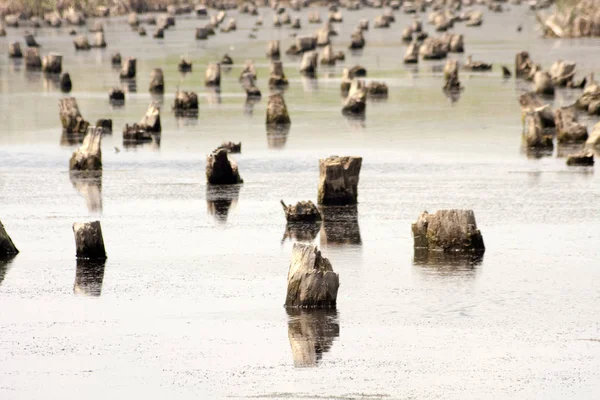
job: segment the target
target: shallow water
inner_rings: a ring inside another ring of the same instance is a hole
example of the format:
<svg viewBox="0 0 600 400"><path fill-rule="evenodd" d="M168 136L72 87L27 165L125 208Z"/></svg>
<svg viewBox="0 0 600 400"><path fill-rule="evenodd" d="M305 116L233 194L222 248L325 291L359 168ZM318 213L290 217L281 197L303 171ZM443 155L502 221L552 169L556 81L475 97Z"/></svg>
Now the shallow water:
<svg viewBox="0 0 600 400"><path fill-rule="evenodd" d="M26 28L12 29L0 41L0 219L22 253L0 266L0 394L3 399L72 397L221 398L507 398L572 399L595 398L600 389L600 247L600 180L592 169L566 168L564 155L574 149L558 148L549 156L539 158L522 150L520 109L516 97L530 85L500 78L499 62L512 67L516 51L525 50L547 69L558 58L576 61L579 76L600 65L597 40L540 40L527 7L513 7L502 14L486 12L482 28L455 27L465 35L466 55L496 64L492 73L460 73L465 89L454 103L442 93L442 61L420 62L417 67L404 67L400 34L411 18L396 11L396 23L388 30L369 30L362 54L346 53L346 62L334 67L320 67L316 81L303 78L298 74L299 58L282 57L291 87L284 93L293 123L288 135L268 136L264 123L269 62L264 57L267 39L281 38L283 52L292 42L289 28L271 29L271 10L260 9L266 21L256 40L247 39L255 18L238 16L238 32L217 35L204 42L194 41L194 28L207 22L181 16L162 42L133 34L123 18L105 21L107 49L75 53L66 28L37 30L41 52L60 51L83 116L90 121L112 117L115 133L103 138L103 177L99 180L70 178L67 160L78 145L62 138L57 103L63 94L40 73L32 73L6 58L8 43L21 38ZM313 232L287 230L279 201L316 200L318 159L333 154L363 156L357 210L331 210L331 218ZM413 255L410 225L422 211L443 208L473 208L487 248L482 260L435 260ZM291 248L297 237L319 244L341 279L336 312L287 312L283 307ZM387 101L368 103L366 121L349 121L341 115L340 70L358 63L368 68L368 79L386 80L391 90ZM152 98L148 91L150 70L164 68L167 91L163 100L161 142L125 149L120 132L125 123L138 122ZM245 183L241 187L207 188L204 175L205 155L225 140L243 141L242 155L234 155ZM71 223L100 218L109 259L103 264L76 262ZM120 84L109 55L116 51L138 58L137 92L128 92L125 107L114 109L108 103L107 90ZM224 77L220 96L203 87L204 65L219 59L227 51L237 64ZM237 80L245 59L255 59L263 100L249 107ZM200 110L198 119L175 119L170 110L176 87L199 92ZM349 35L361 17L372 20L381 10L343 11L333 49L346 49ZM558 90L555 105L568 105L578 97L579 90ZM183 76L175 68L182 53L194 61L194 72ZM314 32L302 11L303 34ZM590 129L597 120L585 119Z"/></svg>

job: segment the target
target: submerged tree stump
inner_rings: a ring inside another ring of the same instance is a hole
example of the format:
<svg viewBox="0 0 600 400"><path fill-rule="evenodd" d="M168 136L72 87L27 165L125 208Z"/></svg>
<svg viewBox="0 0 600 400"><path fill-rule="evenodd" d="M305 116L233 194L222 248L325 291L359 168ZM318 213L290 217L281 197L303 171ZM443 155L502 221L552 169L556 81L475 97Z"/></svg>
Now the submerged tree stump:
<svg viewBox="0 0 600 400"><path fill-rule="evenodd" d="M101 226L99 221L94 221L92 222L81 222L73 224L73 229L76 247L76 258L95 259L106 259L106 253L103 238Z"/></svg>
<svg viewBox="0 0 600 400"><path fill-rule="evenodd" d="M71 171L89 171L102 172L102 167L101 142L103 130L103 127L90 127L80 148L74 152L70 160L69 167Z"/></svg>
<svg viewBox="0 0 600 400"><path fill-rule="evenodd" d="M315 245L295 243L293 248L291 261L288 273L288 283L285 307L292 308L335 308L337 303L337 295L339 287L339 276L334 271L328 259L322 257L321 253Z"/></svg>
<svg viewBox="0 0 600 400"><path fill-rule="evenodd" d="M271 95L268 102L266 116L266 125L290 125L291 121L288 112L283 96L278 93L277 94Z"/></svg>
<svg viewBox="0 0 600 400"><path fill-rule="evenodd" d="M128 58L125 62L125 63L122 67L120 74L120 78L123 79L134 79L136 76L136 58Z"/></svg>
<svg viewBox="0 0 600 400"><path fill-rule="evenodd" d="M217 149L207 157L206 164L206 176L208 184L219 185L226 185L244 183L239 173L237 164L233 160L229 160L227 150L222 148Z"/></svg>
<svg viewBox="0 0 600 400"><path fill-rule="evenodd" d="M421 248L436 251L450 252L455 251L474 251L483 252L485 248L481 233L477 227L473 211L471 210L462 210L453 209L449 210L439 210L434 214L430 214L426 211L421 214L415 223L412 224L412 228L415 249Z"/></svg>
<svg viewBox="0 0 600 400"><path fill-rule="evenodd" d="M164 75L162 69L156 68L151 71L149 90L151 94L164 94L165 87L164 86Z"/></svg>
<svg viewBox="0 0 600 400"><path fill-rule="evenodd" d="M321 221L321 215L317 207L310 201L301 201L294 205L286 205L282 199L281 202L285 214L287 222L314 222Z"/></svg>
<svg viewBox="0 0 600 400"><path fill-rule="evenodd" d="M42 71L46 73L56 74L60 74L62 71L62 55L58 53L50 53L43 58L42 65Z"/></svg>
<svg viewBox="0 0 600 400"><path fill-rule="evenodd" d="M332 156L328 158L319 160L319 165L320 177L318 189L318 204L323 205L352 205L357 204L358 193L357 189L362 161L362 157L344 157Z"/></svg>
<svg viewBox="0 0 600 400"><path fill-rule="evenodd" d="M9 258L19 253L19 251L14 244L12 240L6 231L1 221L0 223L0 260L4 259Z"/></svg>
<svg viewBox="0 0 600 400"><path fill-rule="evenodd" d="M66 133L81 133L79 134L87 133L89 123L84 120L80 112L75 97L67 97L59 100L59 113L61 122L63 129Z"/></svg>

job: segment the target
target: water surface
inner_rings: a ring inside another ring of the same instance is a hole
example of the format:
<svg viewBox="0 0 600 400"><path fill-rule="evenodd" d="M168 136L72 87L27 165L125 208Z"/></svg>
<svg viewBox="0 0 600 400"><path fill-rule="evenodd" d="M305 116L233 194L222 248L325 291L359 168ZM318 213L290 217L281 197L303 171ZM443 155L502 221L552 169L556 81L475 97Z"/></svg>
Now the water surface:
<svg viewBox="0 0 600 400"><path fill-rule="evenodd" d="M271 10L260 9L266 23L254 40L247 38L255 18L228 12L238 18L238 31L195 42L193 29L207 22L181 16L162 42L133 34L123 18L105 21L107 49L76 53L65 28L36 30L42 53L62 52L83 117L90 121L112 117L115 132L102 140L104 171L101 180L70 177L67 161L78 144L61 134L57 101L63 96L53 81L6 58L8 43L21 39L26 28L12 29L0 41L0 219L22 253L0 265L0 394L3 399L74 397L199 398L444 398L575 399L594 398L600 390L600 246L600 180L592 169L566 168L564 156L574 150L561 147L542 157L522 149L520 109L517 98L530 84L501 78L500 63L513 67L515 52L525 50L547 69L558 58L576 61L579 76L600 65L597 39L541 40L526 6L499 14L487 12L481 29L457 25L455 31L465 34L466 55L496 64L490 73L460 73L465 89L454 103L442 91L442 61L419 62L418 66L404 67L401 32L411 18L398 12L390 30L369 30L363 53L348 52L349 34L361 18L373 19L381 10L345 11L333 48L346 50L346 62L333 67L320 67L315 81L299 76L299 58L282 57L290 85L285 95L292 121L290 132L267 132L264 124L269 63L264 56L268 39L282 39L282 52L292 43L291 30L270 28ZM358 208L330 213L321 226L307 232L289 231L279 201L316 200L319 159L333 154L363 156ZM413 254L410 225L422 211L443 208L473 208L487 247L483 260L443 260ZM291 248L295 240L314 241L330 260L341 281L336 312L287 312L283 307ZM391 87L388 101L368 103L365 121L352 121L341 116L340 78L343 67L365 65L369 79L383 80ZM239 187L207 188L204 175L205 155L225 140L243 142L243 154L234 155L245 183ZM72 223L100 218L108 254L106 264L76 262ZM137 147L123 147L121 131L125 124L139 121L152 99L161 102L163 131L159 141ZM127 100L123 108L112 108L108 101L108 89L122 84L110 63L110 53L114 51L139 59L136 84L125 84ZM170 111L176 87L199 92L200 111L197 119L177 119ZM224 75L220 94L203 87L204 68L228 52L237 63ZM254 59L262 101L248 105L238 81L245 59ZM164 68L167 92L161 99L147 93L151 69ZM571 105L581 91L560 89L553 105ZM193 72L183 76L175 68L181 54L193 60ZM303 10L301 34L313 33ZM590 129L597 120L584 119Z"/></svg>

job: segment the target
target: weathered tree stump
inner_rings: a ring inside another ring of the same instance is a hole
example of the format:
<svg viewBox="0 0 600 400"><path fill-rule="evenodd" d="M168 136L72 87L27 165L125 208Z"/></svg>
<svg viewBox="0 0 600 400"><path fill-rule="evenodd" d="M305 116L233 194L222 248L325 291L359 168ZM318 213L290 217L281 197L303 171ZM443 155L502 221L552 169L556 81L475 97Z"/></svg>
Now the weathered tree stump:
<svg viewBox="0 0 600 400"><path fill-rule="evenodd" d="M473 211L471 210L462 210L453 209L449 210L439 210L434 214L430 214L426 211L421 214L415 223L412 224L412 228L415 249L423 248L432 251L455 252L453 251L476 252L483 252L485 248L481 233L477 227Z"/></svg>
<svg viewBox="0 0 600 400"><path fill-rule="evenodd" d="M234 63L233 59L226 53L222 58L220 64L223 65L233 65Z"/></svg>
<svg viewBox="0 0 600 400"><path fill-rule="evenodd" d="M578 143L585 142L588 138L587 127L583 124L577 122L577 116L575 108L572 106L570 107L566 107L560 108L555 111L555 119L557 139L558 143Z"/></svg>
<svg viewBox="0 0 600 400"><path fill-rule="evenodd" d="M219 148L214 151L214 152L207 156L206 169L206 176L208 184L219 185L226 185L243 183L243 181L239 174L238 167L236 163L228 158L228 150Z"/></svg>
<svg viewBox="0 0 600 400"><path fill-rule="evenodd" d="M285 214L287 222L312 222L321 221L321 215L317 207L310 201L301 201L294 205L286 205L282 199L281 202Z"/></svg>
<svg viewBox="0 0 600 400"><path fill-rule="evenodd" d="M246 72L241 78L241 83L247 95L247 98L251 98L258 99L261 97L261 92L255 84L255 78L252 73Z"/></svg>
<svg viewBox="0 0 600 400"><path fill-rule="evenodd" d="M419 49L419 53L424 60L436 60L443 59L447 57L448 49L447 44L443 41L439 39L433 38L426 38L423 42Z"/></svg>
<svg viewBox="0 0 600 400"><path fill-rule="evenodd" d="M594 166L594 155L592 152L584 151L579 153L568 156L566 163L569 166Z"/></svg>
<svg viewBox="0 0 600 400"><path fill-rule="evenodd" d="M27 70L40 70L42 66L42 64L38 49L36 48L27 48L25 54L25 65Z"/></svg>
<svg viewBox="0 0 600 400"><path fill-rule="evenodd" d="M122 61L122 58L120 53L118 52L116 52L111 55L111 64L114 66L120 66Z"/></svg>
<svg viewBox="0 0 600 400"><path fill-rule="evenodd" d="M46 73L55 74L60 74L62 71L62 55L57 53L50 53L42 59L42 71Z"/></svg>
<svg viewBox="0 0 600 400"><path fill-rule="evenodd" d="M349 48L352 49L356 50L364 48L365 44L365 40L363 35L363 31L359 29L354 31L351 36L351 42Z"/></svg>
<svg viewBox="0 0 600 400"><path fill-rule="evenodd" d="M136 58L128 58L123 66L120 72L120 78L123 79L134 79L136 76Z"/></svg>
<svg viewBox="0 0 600 400"><path fill-rule="evenodd" d="M405 54L404 59L404 63L409 64L413 64L418 63L420 44L418 41L412 41L410 45L408 47Z"/></svg>
<svg viewBox="0 0 600 400"><path fill-rule="evenodd" d="M458 62L455 60L447 60L446 64L444 68L444 77L445 81L444 90L460 90L461 88L460 82L458 76Z"/></svg>
<svg viewBox="0 0 600 400"><path fill-rule="evenodd" d="M547 132L544 126L542 117L543 113L541 110L535 110L530 112L526 113L524 121L524 137L527 147L532 148L553 149L553 138L552 134Z"/></svg>
<svg viewBox="0 0 600 400"><path fill-rule="evenodd" d="M270 75L269 82L269 86L273 88L284 87L288 85L288 81L284 73L283 69L283 65L281 61L273 61L271 65Z"/></svg>
<svg viewBox="0 0 600 400"><path fill-rule="evenodd" d="M103 134L111 134L112 132L113 122L112 124L112 119L98 119L95 126L101 129Z"/></svg>
<svg viewBox="0 0 600 400"><path fill-rule="evenodd" d="M555 92L554 85L551 77L548 72L543 72L539 71L534 74L534 89L535 93L540 94L553 96Z"/></svg>
<svg viewBox="0 0 600 400"><path fill-rule="evenodd" d="M156 68L152 70L150 77L150 82L149 89L150 93L155 94L163 94L165 89L164 84L164 77L162 69Z"/></svg>
<svg viewBox="0 0 600 400"><path fill-rule="evenodd" d="M555 86L563 87L571 85L573 81L575 74L576 64L573 62L566 62L562 60L559 60L551 66L549 73L551 77L552 81Z"/></svg>
<svg viewBox="0 0 600 400"><path fill-rule="evenodd" d="M318 189L318 204L323 205L352 205L357 204L358 193L357 189L362 161L362 157L344 157L332 156L328 158L319 160L319 165L320 177Z"/></svg>
<svg viewBox="0 0 600 400"><path fill-rule="evenodd" d="M205 75L205 86L220 87L221 77L221 69L219 63L213 63L208 65Z"/></svg>
<svg viewBox="0 0 600 400"><path fill-rule="evenodd" d="M19 42L14 42L9 45L9 58L21 58L24 56L23 55Z"/></svg>
<svg viewBox="0 0 600 400"><path fill-rule="evenodd" d="M295 243L293 248L291 261L288 273L288 283L285 307L294 308L336 308L337 296L339 285L339 276L334 271L328 259L322 257L321 253L315 245Z"/></svg>
<svg viewBox="0 0 600 400"><path fill-rule="evenodd" d="M266 125L290 125L291 121L289 115L283 96L278 93L277 94L271 95L268 102L266 116Z"/></svg>
<svg viewBox="0 0 600 400"><path fill-rule="evenodd" d="M585 111L592 115L600 115L600 85L592 78L587 84L584 89L582 94L575 104L577 108Z"/></svg>
<svg viewBox="0 0 600 400"><path fill-rule="evenodd" d="M383 82L371 81L366 87L366 92L368 96L378 98L386 98L388 95L388 85Z"/></svg>
<svg viewBox="0 0 600 400"><path fill-rule="evenodd" d="M180 91L178 90L176 94L174 103L173 108L176 114L183 114L189 112L198 111L199 107L198 102L198 97L196 93L192 92Z"/></svg>
<svg viewBox="0 0 600 400"><path fill-rule="evenodd" d="M280 56L280 41L278 40L271 40L268 44L266 56L269 58L274 59L278 59Z"/></svg>
<svg viewBox="0 0 600 400"><path fill-rule="evenodd" d="M91 47L98 48L105 48L107 45L105 39L103 30L95 33L93 43L92 41Z"/></svg>
<svg viewBox="0 0 600 400"><path fill-rule="evenodd" d="M90 127L84 139L83 143L79 149L73 153L69 163L69 167L71 171L102 172L101 142L103 130L101 127Z"/></svg>
<svg viewBox="0 0 600 400"><path fill-rule="evenodd" d="M246 60L245 65L243 69L240 74L240 82L247 75L251 76L253 80L257 80L257 74L256 69L252 60Z"/></svg>
<svg viewBox="0 0 600 400"><path fill-rule="evenodd" d="M191 72L192 70L192 62L186 58L182 56L178 65L178 70L181 72Z"/></svg>
<svg viewBox="0 0 600 400"><path fill-rule="evenodd" d="M318 54L312 50L311 52L307 52L303 54L303 56L300 68L300 73L306 76L313 77L316 75L317 67L317 62Z"/></svg>
<svg viewBox="0 0 600 400"><path fill-rule="evenodd" d="M521 106L522 117L524 118L527 113L534 112L538 112L541 118L542 128L551 128L555 127L555 123L554 114L552 110L548 104L543 101L538 95L532 92L527 93L523 94L519 97L519 101Z"/></svg>
<svg viewBox="0 0 600 400"><path fill-rule="evenodd" d="M60 81L59 79L60 88L63 93L67 93L71 92L72 88L72 84L69 73L64 72L60 76Z"/></svg>
<svg viewBox="0 0 600 400"><path fill-rule="evenodd" d="M0 221L0 260L10 258L15 255L19 253L19 251L14 244L12 240L6 231L2 223Z"/></svg>
<svg viewBox="0 0 600 400"><path fill-rule="evenodd" d="M75 38L73 42L74 44L75 50L80 51L86 51L91 49L91 46L89 42L87 37L83 35L80 35Z"/></svg>
<svg viewBox="0 0 600 400"><path fill-rule="evenodd" d="M366 95L367 95L365 83L363 80L353 79L351 83L347 98L346 99L342 108L342 113L345 115L364 115L366 108Z"/></svg>
<svg viewBox="0 0 600 400"><path fill-rule="evenodd" d="M82 134L87 133L89 123L84 120L80 112L75 97L68 97L59 100L59 104L60 118L63 129L66 133L78 133Z"/></svg>
<svg viewBox="0 0 600 400"><path fill-rule="evenodd" d="M599 122L595 124L589 137L585 144L587 148L600 148L600 122Z"/></svg>
<svg viewBox="0 0 600 400"><path fill-rule="evenodd" d="M40 46L36 41L34 36L30 33L29 33L24 36L24 37L26 44L29 47L40 47Z"/></svg>
<svg viewBox="0 0 600 400"><path fill-rule="evenodd" d="M230 153L241 153L242 142L235 143L230 141L227 142L223 142L218 148L219 149L224 149L228 151Z"/></svg>
<svg viewBox="0 0 600 400"><path fill-rule="evenodd" d="M533 62L530 57L528 52L523 51L516 54L515 60L515 74L517 78L527 78L534 66Z"/></svg>
<svg viewBox="0 0 600 400"><path fill-rule="evenodd" d="M114 104L118 104L126 102L125 101L125 93L119 88L114 88L109 91L109 102Z"/></svg>
<svg viewBox="0 0 600 400"><path fill-rule="evenodd" d="M99 221L94 221L92 222L82 222L73 224L73 229L76 247L76 258L95 259L106 259L106 253L103 238L101 226Z"/></svg>

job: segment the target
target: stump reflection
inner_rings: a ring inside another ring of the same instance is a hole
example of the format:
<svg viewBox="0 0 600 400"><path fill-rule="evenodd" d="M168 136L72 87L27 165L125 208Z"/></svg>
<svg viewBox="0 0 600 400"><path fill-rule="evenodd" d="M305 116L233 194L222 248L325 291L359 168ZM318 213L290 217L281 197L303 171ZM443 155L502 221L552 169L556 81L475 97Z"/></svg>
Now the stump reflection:
<svg viewBox="0 0 600 400"><path fill-rule="evenodd" d="M271 149L283 149L286 144L290 130L291 125L267 125L267 135L268 147Z"/></svg>
<svg viewBox="0 0 600 400"><path fill-rule="evenodd" d="M316 237L319 232L321 225L321 221L314 222L288 222L286 225L285 231L283 236L282 243L286 240L302 242L310 242L314 241Z"/></svg>
<svg viewBox="0 0 600 400"><path fill-rule="evenodd" d="M339 336L340 332L337 311L330 309L325 310L311 309L299 309L292 308L287 309L288 317L288 335L295 367L316 367L321 360L324 353L329 351L333 343Z"/></svg>
<svg viewBox="0 0 600 400"><path fill-rule="evenodd" d="M451 252L431 251L427 249L414 249L413 265L417 268L420 274L432 276L454 276L475 277L476 275L478 266L483 262L484 253L476 251L462 252Z"/></svg>
<svg viewBox="0 0 600 400"><path fill-rule="evenodd" d="M73 186L84 198L89 212L92 213L102 213L102 178L101 174L95 174L76 172L72 172L70 175L70 179Z"/></svg>
<svg viewBox="0 0 600 400"><path fill-rule="evenodd" d="M104 259L99 260L77 259L76 264L76 274L73 292L77 295L92 296L97 297L101 295L106 260Z"/></svg>
<svg viewBox="0 0 600 400"><path fill-rule="evenodd" d="M321 206L320 209L323 220L320 233L320 240L321 246L342 245L362 245L362 241L359 226L357 205L351 206Z"/></svg>
<svg viewBox="0 0 600 400"><path fill-rule="evenodd" d="M10 268L10 266L16 256L16 254L10 254L12 255L3 256L0 260L0 285L1 285L7 273Z"/></svg>
<svg viewBox="0 0 600 400"><path fill-rule="evenodd" d="M227 221L229 210L233 205L234 209L238 201L241 185L237 184L233 185L213 185L207 184L206 191L207 212L214 217L215 220L220 223L226 223Z"/></svg>

